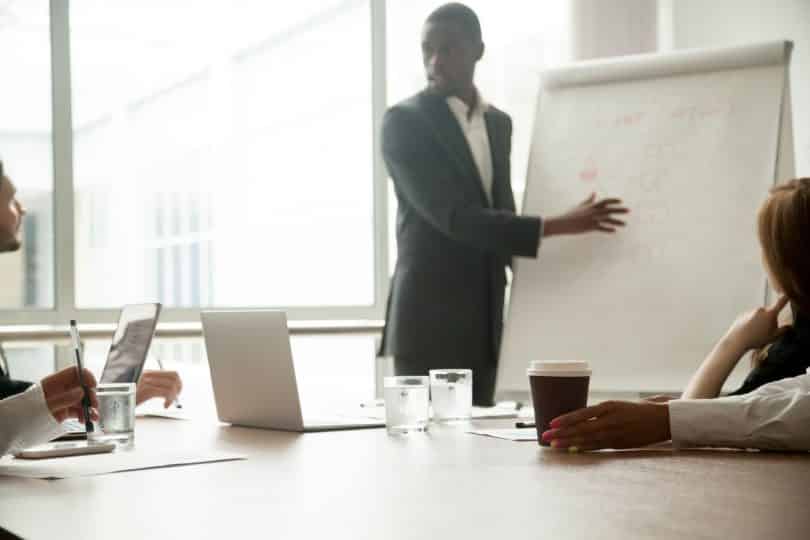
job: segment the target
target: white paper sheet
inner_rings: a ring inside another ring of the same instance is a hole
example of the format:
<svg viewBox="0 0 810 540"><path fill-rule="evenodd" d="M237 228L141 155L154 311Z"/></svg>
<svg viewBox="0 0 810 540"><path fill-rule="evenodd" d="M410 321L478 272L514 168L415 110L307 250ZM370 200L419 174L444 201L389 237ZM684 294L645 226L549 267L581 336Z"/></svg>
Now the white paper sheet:
<svg viewBox="0 0 810 540"><path fill-rule="evenodd" d="M153 408L155 407L142 410L136 412L136 417L148 417L163 418L177 420L192 420L191 415L184 409L171 408L167 409L161 408Z"/></svg>
<svg viewBox="0 0 810 540"><path fill-rule="evenodd" d="M536 429L532 428L508 428L504 429L472 430L466 432L470 434L490 437L513 441L537 441L537 436Z"/></svg>
<svg viewBox="0 0 810 540"><path fill-rule="evenodd" d="M472 419L506 419L518 417L518 411L511 407L472 407ZM356 414L352 414L351 416L384 420L385 418L385 406L377 406L375 407L366 407L360 408Z"/></svg>
<svg viewBox="0 0 810 540"><path fill-rule="evenodd" d="M197 453L179 452L159 452L152 450L117 450L111 453L35 460L16 459L9 456L0 459L0 476L10 476L46 479L63 479L139 470L246 459L246 456L231 453L217 452L201 452Z"/></svg>

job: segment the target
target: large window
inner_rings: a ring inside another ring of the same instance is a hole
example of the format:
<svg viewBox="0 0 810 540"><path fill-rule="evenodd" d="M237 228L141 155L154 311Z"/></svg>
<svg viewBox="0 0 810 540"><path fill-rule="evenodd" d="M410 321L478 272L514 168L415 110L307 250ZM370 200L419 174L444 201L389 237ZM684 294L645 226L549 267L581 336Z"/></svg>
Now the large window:
<svg viewBox="0 0 810 540"><path fill-rule="evenodd" d="M375 299L371 51L370 11L368 1L202 2L196 1L152 1L131 3L88 1L71 3L71 29L75 206L76 303L79 308L111 307L151 297L173 307L228 306L373 306Z"/></svg>
<svg viewBox="0 0 810 540"><path fill-rule="evenodd" d="M51 153L51 76L49 20L48 3L40 1L28 2L6 2L0 6L0 64L2 71L0 91L0 160L4 161L6 174L15 182L18 192L28 211L22 227L23 248L17 253L0 255L0 308L51 308L54 303L53 219L52 200L53 187Z"/></svg>

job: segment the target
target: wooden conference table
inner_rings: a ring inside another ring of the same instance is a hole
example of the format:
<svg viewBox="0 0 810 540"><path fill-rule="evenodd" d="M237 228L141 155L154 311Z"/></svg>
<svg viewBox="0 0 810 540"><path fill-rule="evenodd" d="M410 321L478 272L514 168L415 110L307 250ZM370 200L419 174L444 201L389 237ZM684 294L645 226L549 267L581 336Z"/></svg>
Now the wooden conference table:
<svg viewBox="0 0 810 540"><path fill-rule="evenodd" d="M149 538L236 538L240 537L389 539L630 538L683 539L708 538L761 539L806 538L810 531L810 455L703 450L672 453L663 449L620 453L570 454L539 449L534 442L514 442L465 434L460 426L433 427L428 435L391 438L382 429L301 434L231 427L208 421L188 422L149 418L138 420L137 444L222 450L247 454L246 460L49 481L0 477L0 526L24 538L140 539ZM481 427L509 426L508 420L477 421Z"/></svg>

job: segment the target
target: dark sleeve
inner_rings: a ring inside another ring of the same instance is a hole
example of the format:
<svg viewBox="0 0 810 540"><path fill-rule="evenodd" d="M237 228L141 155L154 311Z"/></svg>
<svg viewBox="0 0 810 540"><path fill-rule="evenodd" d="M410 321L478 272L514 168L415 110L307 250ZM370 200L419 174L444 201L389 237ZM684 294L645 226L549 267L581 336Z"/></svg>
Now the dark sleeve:
<svg viewBox="0 0 810 540"><path fill-rule="evenodd" d="M480 207L465 200L448 167L436 164L438 160L431 158L437 155L436 142L412 113L395 108L387 112L383 121L382 140L382 151L389 173L393 179L399 196L403 197L423 219L450 238L467 245L506 256L536 257L540 239L541 221L538 217L518 216L513 211Z"/></svg>
<svg viewBox="0 0 810 540"><path fill-rule="evenodd" d="M0 378L0 399L4 399L23 392L33 385L31 382L21 381L5 378Z"/></svg>
<svg viewBox="0 0 810 540"><path fill-rule="evenodd" d="M737 396L747 394L755 390L764 384L764 382L760 382L760 377L753 372L757 369L751 371L739 388L727 394L729 396Z"/></svg>
<svg viewBox="0 0 810 540"><path fill-rule="evenodd" d="M769 352L759 365L753 368L749 373L740 387L727 395L733 396L747 394L766 384L788 378L799 376L805 374L808 366L801 362L797 362L793 355L773 354Z"/></svg>

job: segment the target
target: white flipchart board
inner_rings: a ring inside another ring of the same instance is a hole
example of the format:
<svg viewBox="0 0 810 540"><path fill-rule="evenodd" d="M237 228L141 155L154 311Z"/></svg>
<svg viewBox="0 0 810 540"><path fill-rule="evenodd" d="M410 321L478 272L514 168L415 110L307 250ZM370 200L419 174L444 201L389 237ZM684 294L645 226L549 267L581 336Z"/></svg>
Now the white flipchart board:
<svg viewBox="0 0 810 540"><path fill-rule="evenodd" d="M538 259L518 259L501 351L498 379L498 395L529 390L525 368L534 359L582 359L592 363L591 389L613 391L672 391L682 389L693 371L739 312L762 304L765 288L755 225L757 209L773 184L791 177L794 165L788 71L791 43L774 42L741 47L645 55L582 63L542 73L523 210L527 214L551 216L569 209L590 194L621 197L631 209L626 228L612 237L599 233L543 239Z"/></svg>

